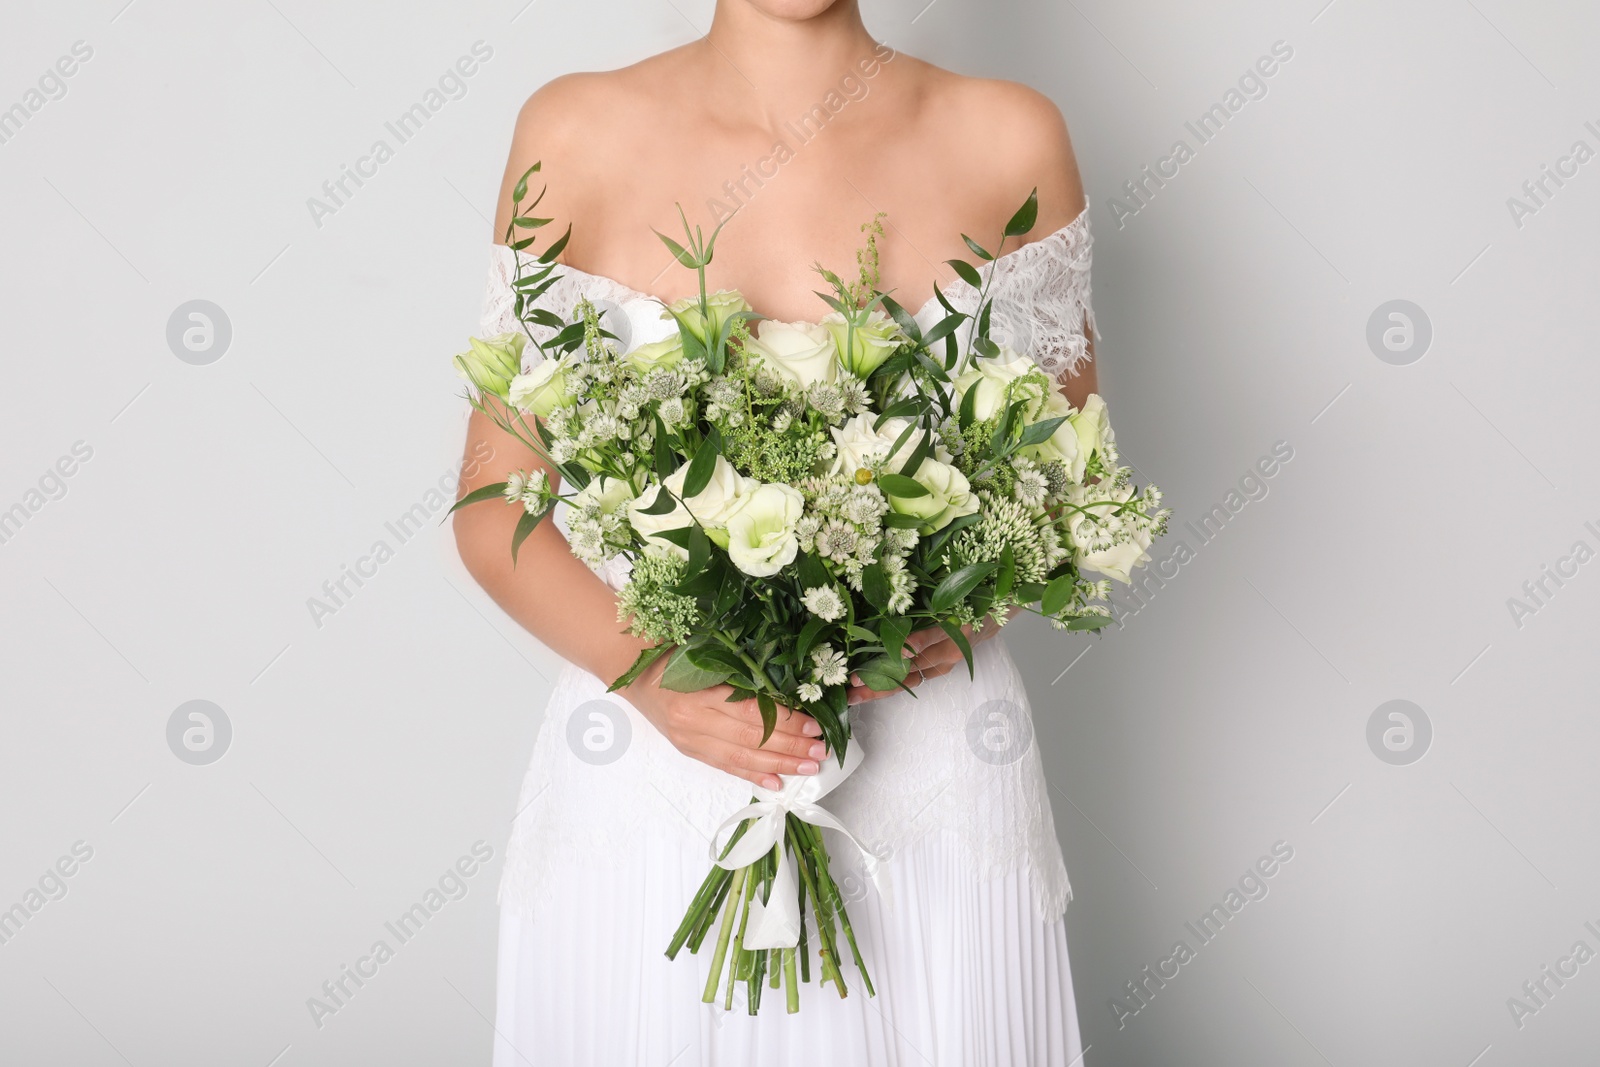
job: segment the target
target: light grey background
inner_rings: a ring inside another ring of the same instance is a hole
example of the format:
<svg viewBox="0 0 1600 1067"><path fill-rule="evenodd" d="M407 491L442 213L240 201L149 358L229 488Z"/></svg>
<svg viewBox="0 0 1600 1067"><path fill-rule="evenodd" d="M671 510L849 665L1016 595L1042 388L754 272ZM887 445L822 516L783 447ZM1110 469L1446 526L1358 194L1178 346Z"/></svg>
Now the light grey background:
<svg viewBox="0 0 1600 1067"><path fill-rule="evenodd" d="M1590 962L1519 1028L1506 1001L1600 925L1594 659L1600 563L1588 563L1518 625L1507 602L1581 540L1600 550L1595 420L1600 161L1590 162L1519 226L1506 202L1600 123L1596 9L1578 0L1314 0L1212 4L875 0L868 26L896 47L962 71L1015 78L1047 91L1068 115L1093 208L1103 381L1129 458L1167 490L1189 558L1105 639L1069 641L1022 623L1010 640L1027 675L1075 895L1067 917L1088 1065L1558 1065L1588 1063L1600 1038L1600 962ZM19 902L78 841L93 854L0 950L0 1062L35 1065L486 1063L494 987L495 884L515 795L556 662L472 587L437 525L403 542L387 527L451 474L465 412L447 359L476 323L493 200L516 107L537 85L566 70L611 68L693 38L709 24L709 0L308 4L302 0L6 3L0 105L9 108L78 40L94 54L0 151L4 211L0 511L19 503L78 441L93 454L0 548L3 594L0 909ZM334 1016L316 1026L305 1003L481 839L495 858ZM1211 143L1119 229L1111 201L1280 39L1294 54ZM494 55L346 204L316 226L306 203L480 39ZM1295 851L1255 900L1120 1029L1117 998L1280 840ZM1410 366L1380 362L1365 340L1372 311L1396 298L1420 305L1434 329L1431 349ZM1368 749L1368 718L1394 698L1422 707L1434 734L1421 761L1393 766ZM224 309L232 345L210 366L180 361L167 344L168 317L195 298ZM168 748L169 718L188 700L214 701L233 730L223 758L195 766ZM1206 545L1187 530L1281 441L1294 456ZM395 553L319 627L306 602L382 539Z"/></svg>

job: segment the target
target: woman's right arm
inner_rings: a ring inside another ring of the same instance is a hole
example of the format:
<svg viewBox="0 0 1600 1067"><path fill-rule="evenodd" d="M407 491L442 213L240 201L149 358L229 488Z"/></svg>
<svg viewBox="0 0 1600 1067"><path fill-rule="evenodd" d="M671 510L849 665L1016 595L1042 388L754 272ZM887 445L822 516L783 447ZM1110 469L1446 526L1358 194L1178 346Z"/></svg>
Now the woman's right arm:
<svg viewBox="0 0 1600 1067"><path fill-rule="evenodd" d="M611 589L570 551L559 529L549 520L541 522L521 547L515 567L509 549L520 509L486 501L455 512L454 529L460 554L470 574L513 619L562 657L608 682L628 670L647 643L628 634L617 618L617 598ZM682 753L764 787L778 789L776 774L813 774L822 755L819 726L802 713L780 715L774 735L761 746L761 720L754 701L729 702L727 685L688 695L660 688L659 681L665 661L660 661L622 693ZM554 489L560 486L558 475L522 442L475 410L469 423L460 495L501 480L512 470L546 471ZM509 217L511 188L537 158L534 131L547 125L559 132L563 98L573 94L558 83L536 94L520 115L497 212L496 234L502 237ZM529 181L535 191L544 180L560 181L559 134L546 143L542 174ZM571 206L559 200L553 187L538 210L557 219L547 230L556 236L565 230Z"/></svg>

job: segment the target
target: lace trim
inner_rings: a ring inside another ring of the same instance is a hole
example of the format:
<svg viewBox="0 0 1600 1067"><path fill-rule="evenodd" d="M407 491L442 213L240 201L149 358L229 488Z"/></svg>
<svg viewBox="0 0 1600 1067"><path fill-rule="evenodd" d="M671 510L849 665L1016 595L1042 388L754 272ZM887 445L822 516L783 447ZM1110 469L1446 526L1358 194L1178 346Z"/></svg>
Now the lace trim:
<svg viewBox="0 0 1600 1067"><path fill-rule="evenodd" d="M1083 210L1072 222L1046 237L1005 254L981 269L984 277L994 276L991 337L1032 359L1053 378L1076 373L1090 360L1089 339L1101 337L1092 308L1091 274L1093 238L1087 201ZM554 285L539 299L540 305L567 317L582 296L599 306L611 305L619 309L644 301L654 304L656 299L610 278L561 265ZM514 313L515 256L522 254L496 244L492 255L480 326L484 336L524 329ZM969 314L977 311L977 291L961 283L945 288L944 295L956 309ZM945 313L932 299L915 315L920 325L927 329ZM555 335L552 329L535 325L530 336L542 344ZM537 346L527 347L524 364L530 366L541 358ZM637 317L624 314L617 319L618 325Z"/></svg>

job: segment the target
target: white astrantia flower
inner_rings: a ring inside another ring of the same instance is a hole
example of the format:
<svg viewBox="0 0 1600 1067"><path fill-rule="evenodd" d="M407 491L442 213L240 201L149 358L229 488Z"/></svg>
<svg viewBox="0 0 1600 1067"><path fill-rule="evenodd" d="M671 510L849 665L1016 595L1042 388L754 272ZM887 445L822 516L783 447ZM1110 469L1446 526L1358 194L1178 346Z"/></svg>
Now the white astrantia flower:
<svg viewBox="0 0 1600 1067"><path fill-rule="evenodd" d="M1075 562L1080 566L1127 584L1131 582L1131 568L1149 561L1147 550L1154 538L1150 523L1131 520L1113 514L1120 505L1132 499L1135 491L1128 484L1113 488L1099 486L1074 488L1068 495L1068 504L1089 511L1072 510L1065 523Z"/></svg>
<svg viewBox="0 0 1600 1067"><path fill-rule="evenodd" d="M551 496L548 475L543 471L536 471L528 477L521 496L522 504L529 514L540 514L547 509L551 501Z"/></svg>
<svg viewBox="0 0 1600 1067"><path fill-rule="evenodd" d="M814 704L820 702L823 698L823 691L819 685L808 682L801 684L798 688L798 694L801 701Z"/></svg>
<svg viewBox="0 0 1600 1067"><path fill-rule="evenodd" d="M848 679L849 674L847 660L844 654L833 649L831 645L824 643L812 651L811 655L814 666L813 677L820 685L826 686L843 685Z"/></svg>
<svg viewBox="0 0 1600 1067"><path fill-rule="evenodd" d="M508 504L517 504L521 502L522 495L528 484L529 476L527 472L520 470L510 472L507 476L505 487L503 492Z"/></svg>
<svg viewBox="0 0 1600 1067"><path fill-rule="evenodd" d="M1021 503L1032 508L1041 507L1049 491L1050 485L1048 477L1042 469L1025 458L1017 457L1011 462L1016 473L1013 492L1016 499Z"/></svg>
<svg viewBox="0 0 1600 1067"><path fill-rule="evenodd" d="M788 485L777 483L760 484L745 496L737 508L726 520L727 549L730 559L739 570L754 577L771 577L794 561L799 549L795 528L803 512L804 499L799 491Z"/></svg>
<svg viewBox="0 0 1600 1067"><path fill-rule="evenodd" d="M833 622L846 615L846 606L837 589L832 586L820 586L807 589L802 597L802 602L809 612L826 622Z"/></svg>

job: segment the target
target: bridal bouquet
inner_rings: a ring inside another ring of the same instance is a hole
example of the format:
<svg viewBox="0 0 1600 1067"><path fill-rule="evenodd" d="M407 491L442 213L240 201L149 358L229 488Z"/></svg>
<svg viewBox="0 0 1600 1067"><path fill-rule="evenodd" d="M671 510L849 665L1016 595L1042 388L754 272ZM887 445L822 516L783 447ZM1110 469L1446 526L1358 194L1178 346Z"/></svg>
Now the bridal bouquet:
<svg viewBox="0 0 1600 1067"><path fill-rule="evenodd" d="M877 692L906 688L908 636L939 626L972 666L971 628L1030 609L1069 631L1095 630L1109 623L1109 581L1085 578L1086 569L1125 581L1167 519L1157 488L1134 489L1098 395L1075 410L1031 360L990 340L990 281L965 260L950 264L980 295L976 315L961 314L939 293L945 315L926 332L890 295L877 291L875 234L870 234L853 284L818 266L828 313L815 323L764 321L737 291L705 291L716 239L685 223L683 244L658 234L677 261L700 275L699 295L664 306L677 331L667 339L620 352L591 304L581 300L568 319L540 306L571 230L536 255L516 256L516 313L525 326L555 331L526 373L523 350L533 330L477 340L455 360L474 405L561 475L559 492L544 471L517 471L464 497L456 506L497 499L521 510L512 555L559 499L569 504L570 550L592 566L621 554L633 567L619 598L619 620L652 644L610 688L618 690L665 656L661 686L686 693L728 683L735 699L754 699L769 735L779 715L798 708L817 719L833 757L817 776L788 778L780 792L762 790L718 832L710 871L666 949L696 951L716 932L704 1000L732 1004L736 982L745 983L748 1011L757 1012L764 987L783 988L788 1012L798 1011L798 981L810 981L812 944L821 978L845 997L841 934L869 995L874 993L819 829L846 830L818 802L860 763L845 699L852 673ZM515 187L507 244L522 253L545 221L521 206L535 165ZM994 254L967 237L975 257L986 262L1034 226L1038 204L1032 196L1009 222Z"/></svg>

